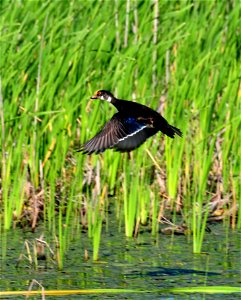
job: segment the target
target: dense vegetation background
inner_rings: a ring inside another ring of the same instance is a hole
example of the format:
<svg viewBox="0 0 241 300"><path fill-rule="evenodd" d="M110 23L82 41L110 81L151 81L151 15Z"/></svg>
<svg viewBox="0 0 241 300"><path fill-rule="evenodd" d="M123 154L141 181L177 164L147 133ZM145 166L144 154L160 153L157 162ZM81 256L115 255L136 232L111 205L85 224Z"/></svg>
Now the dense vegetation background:
<svg viewBox="0 0 241 300"><path fill-rule="evenodd" d="M240 142L241 114L240 55L241 51L240 26L241 10L239 1L115 1L1 1L1 91L0 95L1 131L1 172L0 217L1 227L7 229L18 225L35 227L43 219L46 226L60 237L71 239L71 232L83 226L88 228L89 236L96 236L95 243L99 244L102 221L107 218L109 210L114 210L117 219L124 219L126 236L137 234L141 224L148 224L153 234L157 234L160 222L166 217L175 230L179 224L193 233L194 251L200 251L207 221L221 219L228 226L241 228L241 151ZM90 100L90 96L98 89L110 90L119 98L137 101L158 110L169 122L183 131L183 138L169 139L158 134L132 153L131 157L109 150L102 155L89 157L75 152L79 145L95 134L115 111L106 103Z"/></svg>

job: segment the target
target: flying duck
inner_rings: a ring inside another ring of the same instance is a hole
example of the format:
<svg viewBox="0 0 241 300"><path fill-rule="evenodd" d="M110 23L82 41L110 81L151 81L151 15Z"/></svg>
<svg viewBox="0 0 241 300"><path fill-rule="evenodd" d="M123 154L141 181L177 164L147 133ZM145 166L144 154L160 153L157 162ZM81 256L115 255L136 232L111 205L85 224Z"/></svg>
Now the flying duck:
<svg viewBox="0 0 241 300"><path fill-rule="evenodd" d="M156 111L144 105L134 102L115 98L109 91L103 90L99 90L90 98L104 100L115 106L118 111L105 125L101 131L88 141L82 145L78 151L80 151L89 155L93 153L97 154L103 152L107 149L114 149L121 152L129 152L137 148L145 142L150 137L160 131L169 137L174 138L175 134L181 137L182 133L179 129L171 125Z"/></svg>

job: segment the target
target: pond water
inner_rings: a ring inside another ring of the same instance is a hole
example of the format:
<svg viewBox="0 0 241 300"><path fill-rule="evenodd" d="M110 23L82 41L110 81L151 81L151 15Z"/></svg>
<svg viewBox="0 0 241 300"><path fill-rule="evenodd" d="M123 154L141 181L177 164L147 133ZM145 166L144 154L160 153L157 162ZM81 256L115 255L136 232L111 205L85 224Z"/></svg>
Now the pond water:
<svg viewBox="0 0 241 300"><path fill-rule="evenodd" d="M16 269L16 262L23 247L24 239L32 240L45 231L39 228L35 234L18 229L2 235L1 247L5 244L3 240L7 241L7 249L1 249L1 253L7 252L1 256L1 278L0 291L15 290L28 290L30 282L34 279L41 283L46 290L95 289L103 288L134 289L154 290L173 287L214 286L241 286L241 233L228 231L220 224L211 225L211 233L206 233L203 248L203 254L192 254L192 242L185 236L168 236L160 234L155 238L151 237L150 233L144 230L136 239L126 239L123 233L119 233L114 223L110 223L108 232L104 229L102 234L98 262L84 259L84 248L88 250L91 257L91 242L86 233L82 233L74 238L65 256L64 266L61 272L52 263L46 266L46 262L40 262L37 271L30 267L27 261L23 262ZM47 299L165 299L224 299L240 299L240 294L222 295L194 294L169 294L146 293L142 294L79 295L59 297L48 296ZM39 295L29 299L42 299Z"/></svg>

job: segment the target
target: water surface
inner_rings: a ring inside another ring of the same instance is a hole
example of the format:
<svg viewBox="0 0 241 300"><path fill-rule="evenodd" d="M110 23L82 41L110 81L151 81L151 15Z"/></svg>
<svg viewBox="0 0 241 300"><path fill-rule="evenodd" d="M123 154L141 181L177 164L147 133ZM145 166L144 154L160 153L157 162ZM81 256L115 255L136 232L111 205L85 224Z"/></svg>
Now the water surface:
<svg viewBox="0 0 241 300"><path fill-rule="evenodd" d="M1 277L0 290L27 290L33 278L42 284L46 290L77 289L122 288L152 290L175 287L212 286L239 286L241 277L241 233L228 231L220 224L211 225L211 233L206 233L202 254L193 254L191 240L185 236L167 236L160 234L154 239L146 229L135 239L127 239L122 232L120 234L114 222L108 225L109 230L103 229L98 262L93 263L90 258L87 262L84 258L84 249L87 249L91 258L92 252L91 240L87 237L87 233L76 234L65 256L64 267L61 272L52 262L39 261L39 266L36 271L28 264L27 260L21 262L17 269L16 262L23 247L24 239L32 240L39 237L41 233L45 234L46 240L50 240L46 231L39 228L36 233L24 232L20 229L11 231L2 237L1 250ZM230 295L170 294L145 293L144 295L136 294L106 295L79 295L65 297L65 299L174 299L222 299L226 297L230 299L240 299L240 295L235 294ZM47 297L47 299L63 299L64 297ZM6 239L8 244L5 250L4 246ZM40 295L35 297L30 299L40 299Z"/></svg>

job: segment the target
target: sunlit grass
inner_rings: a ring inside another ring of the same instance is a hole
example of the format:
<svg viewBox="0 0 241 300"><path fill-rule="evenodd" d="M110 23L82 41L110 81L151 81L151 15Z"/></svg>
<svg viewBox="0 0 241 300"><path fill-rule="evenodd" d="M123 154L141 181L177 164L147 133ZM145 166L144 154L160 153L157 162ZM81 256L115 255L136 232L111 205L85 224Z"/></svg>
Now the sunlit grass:
<svg viewBox="0 0 241 300"><path fill-rule="evenodd" d="M93 240L94 256L97 260L108 195L113 195L124 210L116 217L125 219L125 232L127 236L138 234L139 224L149 223L153 235L158 232L159 206L163 204L163 196L168 202L163 211L173 211L173 222L176 222L176 213L181 213L184 221L193 234L193 252L201 252L207 220L211 210L208 205L211 198L216 195L221 200L228 199L220 209L224 209L224 219L230 218L232 229L241 227L241 161L240 133L241 127L240 42L239 38L240 24L240 8L238 2L229 3L197 2L191 4L187 1L176 2L158 1L158 12L152 5L152 1L131 1L128 29L125 1L115 1L114 9L111 1L84 2L28 1L3 1L0 24L1 32L1 76L2 88L0 105L1 111L1 224L6 230L21 223L35 229L37 222L43 220L50 231L59 238L61 256L65 252L73 229L87 227L89 235ZM160 110L170 123L182 130L184 137L172 140L158 134L132 153L130 159L124 154L108 151L102 155L89 157L75 151L79 145L94 135L113 114L115 110L106 103L88 100L94 91L101 88L109 90L122 99L132 99ZM159 13L157 32L153 30L155 17ZM32 218L26 220L26 216L31 210Z"/></svg>
<svg viewBox="0 0 241 300"><path fill-rule="evenodd" d="M198 293L207 294L240 294L240 287L219 286L205 286L203 287L194 287L174 288L170 288L154 290L150 290L118 289L96 289L62 290L45 290L42 286L42 290L16 291L4 291L0 292L0 296L17 296L15 295L22 296L20 295L27 296L32 296L36 295L49 296L85 295L94 294L92 295L99 294L115 294L119 295L124 294L144 294L146 293L156 295L157 293L160 294L174 293L177 294L194 294Z"/></svg>

